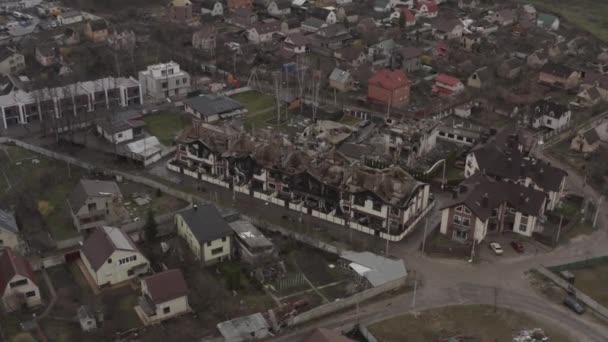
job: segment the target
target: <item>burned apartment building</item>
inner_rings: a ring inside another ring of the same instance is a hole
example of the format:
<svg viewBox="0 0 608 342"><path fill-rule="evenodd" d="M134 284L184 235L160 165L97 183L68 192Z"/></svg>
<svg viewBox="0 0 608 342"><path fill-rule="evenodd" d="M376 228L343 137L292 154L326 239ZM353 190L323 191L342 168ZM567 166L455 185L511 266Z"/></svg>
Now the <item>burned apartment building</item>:
<svg viewBox="0 0 608 342"><path fill-rule="evenodd" d="M287 141L277 137L266 138L254 137L226 127L220 127L202 123L197 123L179 138L176 158L168 163L167 167L171 170L245 194L269 203L286 207L290 209L370 234L394 241L400 240L410 232L420 218L426 213L430 203L429 185L417 181L402 168L394 165L385 165L381 168L375 168L347 158L334 150L309 155Z"/></svg>

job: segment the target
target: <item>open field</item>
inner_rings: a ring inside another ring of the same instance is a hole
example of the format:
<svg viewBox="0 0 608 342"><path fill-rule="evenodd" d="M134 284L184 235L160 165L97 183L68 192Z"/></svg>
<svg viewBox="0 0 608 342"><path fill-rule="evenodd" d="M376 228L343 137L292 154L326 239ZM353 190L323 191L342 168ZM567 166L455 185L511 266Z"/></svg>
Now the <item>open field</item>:
<svg viewBox="0 0 608 342"><path fill-rule="evenodd" d="M608 292L606 289L606 284L608 284L608 264L602 264L591 267L569 270L576 276L575 285L577 288L597 301L604 306L608 306Z"/></svg>
<svg viewBox="0 0 608 342"><path fill-rule="evenodd" d="M546 10L558 14L569 21L592 34L603 41L608 43L608 21L605 20L608 15L608 2L600 2L592 0L579 0L575 1L555 0L531 0L526 3L531 3L538 6L542 10Z"/></svg>
<svg viewBox="0 0 608 342"><path fill-rule="evenodd" d="M276 114L276 109L274 100L271 96L255 91L251 91L233 95L230 97L240 102L248 111L245 118L245 124L246 128L259 127L257 128L265 127L268 123Z"/></svg>
<svg viewBox="0 0 608 342"><path fill-rule="evenodd" d="M191 119L187 116L172 112L164 111L154 113L144 116L144 121L146 125L145 129L151 134L157 137L162 144L168 146L172 145L177 135L181 130L190 125Z"/></svg>
<svg viewBox="0 0 608 342"><path fill-rule="evenodd" d="M511 342L518 333L524 329L542 328L552 342L564 342L569 341L564 334L555 327L539 321L525 314L504 308L499 308L495 311L494 307L486 305L469 305L465 306L453 306L423 311L416 316L409 314L384 321L370 326L369 329L378 340L384 342L414 342L437 341L454 336L471 336L476 341L500 341Z"/></svg>
<svg viewBox="0 0 608 342"><path fill-rule="evenodd" d="M499 129L507 125L511 122L511 119L504 116L491 111L486 111L482 113L475 113L471 115L470 119L475 123L482 126L492 128Z"/></svg>

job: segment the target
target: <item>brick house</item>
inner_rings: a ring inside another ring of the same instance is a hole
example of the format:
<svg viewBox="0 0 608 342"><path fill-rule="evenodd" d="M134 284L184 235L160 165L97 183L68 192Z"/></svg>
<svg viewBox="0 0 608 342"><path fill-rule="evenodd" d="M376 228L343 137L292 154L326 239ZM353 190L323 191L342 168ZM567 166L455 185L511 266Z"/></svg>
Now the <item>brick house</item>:
<svg viewBox="0 0 608 342"><path fill-rule="evenodd" d="M382 69L373 75L368 82L368 101L378 103L384 105L388 105L392 107L401 107L409 103L410 89L410 82L405 73L401 70L396 70L392 71L387 69Z"/></svg>
<svg viewBox="0 0 608 342"><path fill-rule="evenodd" d="M546 196L543 192L526 186L493 180L482 174L478 173L464 180L453 194L452 200L441 209L442 217L441 221L440 232L453 240L461 242L482 242L488 233L495 232L511 232L530 237L536 231L541 229L540 220L544 215Z"/></svg>
<svg viewBox="0 0 608 342"><path fill-rule="evenodd" d="M243 8L250 9L253 7L253 0L227 0L227 6L230 10L243 9Z"/></svg>

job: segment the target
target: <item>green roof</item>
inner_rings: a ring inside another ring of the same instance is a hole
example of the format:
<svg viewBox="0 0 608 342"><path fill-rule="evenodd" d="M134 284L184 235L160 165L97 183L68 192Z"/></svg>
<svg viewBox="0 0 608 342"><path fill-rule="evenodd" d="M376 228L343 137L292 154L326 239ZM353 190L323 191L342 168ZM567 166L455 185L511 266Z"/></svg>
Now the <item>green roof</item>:
<svg viewBox="0 0 608 342"><path fill-rule="evenodd" d="M549 26L555 22L558 18L554 15L545 13L539 15L537 20L541 22L545 26Z"/></svg>

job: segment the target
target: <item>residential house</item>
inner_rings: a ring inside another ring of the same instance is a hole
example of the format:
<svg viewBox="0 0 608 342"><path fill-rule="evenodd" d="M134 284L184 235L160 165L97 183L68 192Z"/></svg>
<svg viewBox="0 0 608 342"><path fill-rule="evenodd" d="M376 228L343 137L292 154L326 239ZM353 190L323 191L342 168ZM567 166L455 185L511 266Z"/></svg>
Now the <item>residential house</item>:
<svg viewBox="0 0 608 342"><path fill-rule="evenodd" d="M539 83L545 85L557 88L566 89L571 89L577 87L581 79L581 74L575 70L562 64L557 64L552 62L548 62L542 67L539 74Z"/></svg>
<svg viewBox="0 0 608 342"><path fill-rule="evenodd" d="M455 96L461 93L465 90L465 86L458 78L442 73L435 78L435 82L432 88L433 92L438 94L441 96Z"/></svg>
<svg viewBox="0 0 608 342"><path fill-rule="evenodd" d="M534 233L542 230L541 220L543 220L546 201L546 197L543 192L527 186L492 180L481 173L476 174L464 180L454 192L453 198L441 208L441 218L440 232L455 241L481 243L489 233L498 233L511 232L529 237Z"/></svg>
<svg viewBox="0 0 608 342"><path fill-rule="evenodd" d="M244 115L247 111L243 105L237 101L225 96L209 95L202 95L189 98L183 101L185 112L193 115L204 122L215 122L221 119L226 119Z"/></svg>
<svg viewBox="0 0 608 342"><path fill-rule="evenodd" d="M468 78L467 82L467 86L472 88L481 89L488 87L493 85L494 78L494 74L492 70L488 67L483 67L478 69Z"/></svg>
<svg viewBox="0 0 608 342"><path fill-rule="evenodd" d="M526 57L526 64L530 67L535 69L539 69L543 66L549 61L548 54L545 49L539 49L541 50L537 50L530 54Z"/></svg>
<svg viewBox="0 0 608 342"><path fill-rule="evenodd" d="M132 51L136 46L136 36L134 30L121 30L115 29L113 33L109 35L107 41L109 46L115 50L119 50Z"/></svg>
<svg viewBox="0 0 608 342"><path fill-rule="evenodd" d="M368 81L368 101L391 107L402 107L409 103L410 91L410 82L403 70L396 70L382 69L375 73Z"/></svg>
<svg viewBox="0 0 608 342"><path fill-rule="evenodd" d="M555 31L559 29L560 21L558 17L554 15L546 13L542 13L537 17L536 22L536 24L538 27L546 29Z"/></svg>
<svg viewBox="0 0 608 342"><path fill-rule="evenodd" d="M222 2L223 1L215 0L206 0L200 3L201 9L201 14L205 15L209 15L212 17L220 17L224 15L224 6Z"/></svg>
<svg viewBox="0 0 608 342"><path fill-rule="evenodd" d="M479 5L479 0L458 0L458 8L463 9L474 9L478 7Z"/></svg>
<svg viewBox="0 0 608 342"><path fill-rule="evenodd" d="M392 11L395 6L395 1L393 0L374 0L373 8L375 12L382 13L387 13Z"/></svg>
<svg viewBox="0 0 608 342"><path fill-rule="evenodd" d="M63 45L70 46L79 44L81 41L80 33L77 29L70 27L69 27L64 30L63 38L62 41Z"/></svg>
<svg viewBox="0 0 608 342"><path fill-rule="evenodd" d="M217 28L213 25L205 25L200 29L193 33L192 44L193 48L212 53L216 48Z"/></svg>
<svg viewBox="0 0 608 342"><path fill-rule="evenodd" d="M192 1L188 0L172 0L167 7L167 17L171 20L181 22L191 20L193 17Z"/></svg>
<svg viewBox="0 0 608 342"><path fill-rule="evenodd" d="M247 37L250 42L257 44L271 42L274 34L279 33L286 33L288 29L287 23L277 20L269 19L264 21L253 24L247 31Z"/></svg>
<svg viewBox="0 0 608 342"><path fill-rule="evenodd" d="M240 220L229 223L229 224L235 234L234 239L236 247L236 253L241 261L253 268L255 268L276 260L278 256L278 252L273 243L268 239L254 226L248 221Z"/></svg>
<svg viewBox="0 0 608 342"><path fill-rule="evenodd" d="M437 3L433 0L420 0L416 2L416 7L415 9L417 18L418 17L429 18L433 18L437 17L439 10Z"/></svg>
<svg viewBox="0 0 608 342"><path fill-rule="evenodd" d="M329 49L335 50L340 48L344 46L346 41L352 39L349 30L342 24L334 24L323 27L316 32L313 41L313 46Z"/></svg>
<svg viewBox="0 0 608 342"><path fill-rule="evenodd" d="M502 78L510 80L517 78L520 74L523 67L524 63L521 59L514 57L502 62L499 66L497 70L497 75Z"/></svg>
<svg viewBox="0 0 608 342"><path fill-rule="evenodd" d="M498 26L496 22L488 19L483 19L476 22L472 25L470 27L471 30L475 32L480 33L486 36L487 36L494 33L498 31Z"/></svg>
<svg viewBox="0 0 608 342"><path fill-rule="evenodd" d="M175 215L178 235L185 240L193 253L196 259L205 265L209 265L226 260L232 259L233 251L233 243L232 238L233 232L229 225L225 222L218 210L212 205L206 205L199 207L195 205L191 208L180 212Z"/></svg>
<svg viewBox="0 0 608 342"><path fill-rule="evenodd" d="M537 14L538 14L536 9L533 5L529 4L527 4L522 7L522 12L521 17L524 18L531 20L536 20Z"/></svg>
<svg viewBox="0 0 608 342"><path fill-rule="evenodd" d="M128 235L120 229L115 227L104 226L94 230L92 234L86 239L81 248L81 259L88 273L87 278L89 278L99 287L106 286L110 286L125 282L144 274L149 271L149 263L146 257L141 253Z"/></svg>
<svg viewBox="0 0 608 342"><path fill-rule="evenodd" d="M239 9L252 9L253 5L253 0L227 0L227 7L231 10L233 11Z"/></svg>
<svg viewBox="0 0 608 342"><path fill-rule="evenodd" d="M310 17L303 21L301 25L301 30L305 32L314 33L318 31L322 28L327 27L328 23L324 20L313 17Z"/></svg>
<svg viewBox="0 0 608 342"><path fill-rule="evenodd" d="M108 181L81 179L80 181L72 191L67 199L74 225L80 231L87 230L115 223L121 218L121 213L124 209L122 205L122 194L117 184L112 181Z"/></svg>
<svg viewBox="0 0 608 342"><path fill-rule="evenodd" d="M241 28L248 28L258 21L258 17L257 14L247 7L243 8L234 9L226 19L226 22Z"/></svg>
<svg viewBox="0 0 608 342"><path fill-rule="evenodd" d="M11 213L0 209L0 249L10 248L15 251L19 251L23 252L25 250L26 246L24 242L21 237L15 216Z"/></svg>
<svg viewBox="0 0 608 342"><path fill-rule="evenodd" d="M289 0L271 0L268 5L267 8L268 14L272 16L276 16L280 17L285 16L291 14L291 1Z"/></svg>
<svg viewBox="0 0 608 342"><path fill-rule="evenodd" d="M157 64L148 66L146 70L139 72L139 81L141 85L143 95L155 101L161 101L167 98L184 98L190 92L191 86L191 79L189 74L180 68L180 65L175 62L171 61L170 62Z"/></svg>
<svg viewBox="0 0 608 342"><path fill-rule="evenodd" d="M26 258L9 248L4 250L0 258L0 289L2 289L2 301L3 307L6 312L12 312L25 307L31 308L42 304L41 294L31 266L29 262Z"/></svg>
<svg viewBox="0 0 608 342"><path fill-rule="evenodd" d="M473 34L467 35L463 35L460 39L461 43L461 47L465 50L469 52L474 52L478 53L481 52L481 46L485 36L482 33L478 32L474 32Z"/></svg>
<svg viewBox="0 0 608 342"><path fill-rule="evenodd" d="M372 34L378 31L378 27L375 20L371 17L365 17L361 19L360 19L355 28L355 31L361 35L365 35Z"/></svg>
<svg viewBox="0 0 608 342"><path fill-rule="evenodd" d="M503 26L509 26L515 24L515 23L517 19L517 15L515 11L511 9L503 9L496 12L492 15L492 19L500 25Z"/></svg>
<svg viewBox="0 0 608 342"><path fill-rule="evenodd" d="M404 7L400 9L400 20L403 20L405 27L411 27L416 25L417 21L416 17L414 13L411 9Z"/></svg>
<svg viewBox="0 0 608 342"><path fill-rule="evenodd" d="M100 20L87 21L86 25L85 23L84 33L88 40L94 43L101 43L106 41L109 35L109 29L106 21L102 19L98 19Z"/></svg>
<svg viewBox="0 0 608 342"><path fill-rule="evenodd" d="M400 58L401 68L406 72L412 72L420 69L421 65L421 58L423 53L422 49L415 47L401 47L397 53L397 57Z"/></svg>
<svg viewBox="0 0 608 342"><path fill-rule="evenodd" d="M352 67L358 67L367 62L368 60L365 47L348 46L350 47L345 47L334 51L334 58L340 62L344 63Z"/></svg>
<svg viewBox="0 0 608 342"><path fill-rule="evenodd" d="M343 70L335 67L329 77L329 83L330 87L342 92L346 92L350 91L354 89L355 81L350 72L346 70Z"/></svg>
<svg viewBox="0 0 608 342"><path fill-rule="evenodd" d="M70 11L63 12L57 15L57 22L61 25L69 25L78 23L83 21L84 19L82 13L79 11L74 10L70 10Z"/></svg>
<svg viewBox="0 0 608 342"><path fill-rule="evenodd" d="M544 192L547 196L546 210L554 210L561 199L565 185L567 174L566 172L548 163L530 156L524 150L524 144L520 135L514 128L508 127L499 132L494 138L485 144L474 149L466 157L464 177L468 178L479 172L484 173L496 180L519 184L525 187L530 187Z"/></svg>
<svg viewBox="0 0 608 342"><path fill-rule="evenodd" d="M145 125L141 111L137 110L128 110L115 113L105 118L101 118L96 121L96 129L97 133L111 143L115 145L141 137L144 133L143 128Z"/></svg>
<svg viewBox="0 0 608 342"><path fill-rule="evenodd" d="M549 128L554 130L561 131L570 124L571 116L571 111L567 106L548 100L543 99L536 102L531 105L532 126L537 129L542 127Z"/></svg>
<svg viewBox="0 0 608 342"><path fill-rule="evenodd" d="M336 8L332 7L312 7L308 12L309 18L307 19L313 18L318 19L324 22L328 25L332 25L338 23L338 14ZM314 26L318 27L320 29L318 22L313 22Z"/></svg>
<svg viewBox="0 0 608 342"><path fill-rule="evenodd" d="M464 27L460 19L454 18L447 19L445 18L437 18L431 23L433 35L438 39L445 40L449 40L462 37L464 31Z"/></svg>
<svg viewBox="0 0 608 342"><path fill-rule="evenodd" d="M134 307L136 312L145 325L156 323L172 318L191 311L188 301L189 288L180 269L170 269L145 277L141 281L141 295L138 306Z"/></svg>
<svg viewBox="0 0 608 342"><path fill-rule="evenodd" d="M587 154L595 152L599 148L601 141L600 137L595 127L594 127L578 133L571 141L570 149L582 153Z"/></svg>
<svg viewBox="0 0 608 342"><path fill-rule="evenodd" d="M50 66L58 63L60 59L57 49L53 46L41 45L36 46L35 55L37 61L43 66Z"/></svg>
<svg viewBox="0 0 608 342"><path fill-rule="evenodd" d="M288 34L283 43L283 47L287 50L292 52L296 54L300 54L308 52L312 44L312 40L311 40L310 36L299 33Z"/></svg>
<svg viewBox="0 0 608 342"><path fill-rule="evenodd" d="M0 47L0 75L18 74L25 69L25 58L23 54L19 53L16 49L9 47Z"/></svg>

